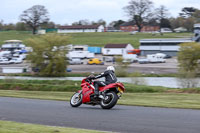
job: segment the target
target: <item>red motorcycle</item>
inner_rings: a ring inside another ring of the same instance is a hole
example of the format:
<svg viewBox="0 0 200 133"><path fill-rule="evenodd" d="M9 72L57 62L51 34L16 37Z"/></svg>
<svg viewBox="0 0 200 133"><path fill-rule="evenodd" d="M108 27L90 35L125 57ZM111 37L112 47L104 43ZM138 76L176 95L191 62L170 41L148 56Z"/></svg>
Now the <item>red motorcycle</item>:
<svg viewBox="0 0 200 133"><path fill-rule="evenodd" d="M96 105L102 105L100 106L104 109L110 109L115 106L118 100L121 96L124 93L125 89L123 84L119 82L115 83L112 83L106 86L100 87L99 88L99 96L96 96L94 93L94 89L95 89L93 80L87 77L88 78L83 79L81 84L82 90L80 90L77 92L71 97L70 104L73 107L77 107L81 105L83 102L83 104Z"/></svg>

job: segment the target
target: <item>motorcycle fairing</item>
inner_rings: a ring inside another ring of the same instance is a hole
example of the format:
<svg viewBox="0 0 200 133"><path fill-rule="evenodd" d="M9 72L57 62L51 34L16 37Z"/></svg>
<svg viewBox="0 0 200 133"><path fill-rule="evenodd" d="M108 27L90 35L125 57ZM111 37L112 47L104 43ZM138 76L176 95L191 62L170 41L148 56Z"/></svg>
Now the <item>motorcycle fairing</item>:
<svg viewBox="0 0 200 133"><path fill-rule="evenodd" d="M121 87L123 90L124 92L124 88L122 83L113 83L106 86L102 87L100 87L99 90L100 91L102 92L111 88Z"/></svg>
<svg viewBox="0 0 200 133"><path fill-rule="evenodd" d="M82 89L83 91L82 90L83 98L82 103L90 102L90 96L93 92L94 94L94 90L90 88L89 89L87 85L86 85L82 87L84 88Z"/></svg>

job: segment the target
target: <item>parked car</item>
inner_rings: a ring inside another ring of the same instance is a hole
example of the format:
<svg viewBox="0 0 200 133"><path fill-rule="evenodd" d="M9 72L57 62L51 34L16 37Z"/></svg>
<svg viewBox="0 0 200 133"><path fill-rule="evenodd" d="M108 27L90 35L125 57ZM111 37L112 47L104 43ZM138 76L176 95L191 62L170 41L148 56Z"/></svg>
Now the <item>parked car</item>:
<svg viewBox="0 0 200 133"><path fill-rule="evenodd" d="M72 69L71 68L67 68L66 71L68 72L72 72Z"/></svg>
<svg viewBox="0 0 200 133"><path fill-rule="evenodd" d="M131 34L129 35L134 35L139 31L133 31L129 33Z"/></svg>
<svg viewBox="0 0 200 133"><path fill-rule="evenodd" d="M12 64L19 64L23 62L23 59L21 58L13 58L9 61L11 65Z"/></svg>
<svg viewBox="0 0 200 133"><path fill-rule="evenodd" d="M161 28L160 32L163 33L172 33L173 31L169 28Z"/></svg>
<svg viewBox="0 0 200 133"><path fill-rule="evenodd" d="M25 59L26 59L27 54L20 54L19 57L20 58L24 60Z"/></svg>
<svg viewBox="0 0 200 133"><path fill-rule="evenodd" d="M69 62L70 65L83 64L83 61L81 59L77 58L78 59L70 59Z"/></svg>
<svg viewBox="0 0 200 133"><path fill-rule="evenodd" d="M161 53L156 53L156 56L158 57L165 58L163 59L171 58L171 56L167 54Z"/></svg>
<svg viewBox="0 0 200 133"><path fill-rule="evenodd" d="M168 55L167 55L163 58L165 59L172 58L172 56Z"/></svg>
<svg viewBox="0 0 200 133"><path fill-rule="evenodd" d="M92 65L96 65L94 64L99 65L104 65L104 61L103 63L100 59L96 58L91 58L93 59L89 59L87 64Z"/></svg>
<svg viewBox="0 0 200 133"><path fill-rule="evenodd" d="M122 63L132 63L137 62L133 59L123 59Z"/></svg>
<svg viewBox="0 0 200 133"><path fill-rule="evenodd" d="M109 57L104 57L104 61L107 62L113 62L114 61L114 57L111 57L107 56Z"/></svg>
<svg viewBox="0 0 200 133"><path fill-rule="evenodd" d="M11 63L7 60L8 61L4 60L0 60L0 64L2 65L6 65Z"/></svg>
<svg viewBox="0 0 200 133"><path fill-rule="evenodd" d="M146 58L139 58L138 61L139 64L145 64L149 63L149 60Z"/></svg>
<svg viewBox="0 0 200 133"><path fill-rule="evenodd" d="M7 62L8 60L8 58L4 57L0 57L0 61L6 60Z"/></svg>

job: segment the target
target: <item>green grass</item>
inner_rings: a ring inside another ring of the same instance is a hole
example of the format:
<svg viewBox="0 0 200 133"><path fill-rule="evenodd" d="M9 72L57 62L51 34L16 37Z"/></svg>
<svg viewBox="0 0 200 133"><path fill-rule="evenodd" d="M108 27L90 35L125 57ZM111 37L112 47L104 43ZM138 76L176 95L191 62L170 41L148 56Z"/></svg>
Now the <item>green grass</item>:
<svg viewBox="0 0 200 133"><path fill-rule="evenodd" d="M138 33L134 35L130 35L130 33L128 32L105 32L101 33L74 33L62 34L71 36L71 43L74 44L87 44L91 46L104 46L105 44L112 43L130 43L136 48L138 48L140 39L151 38L167 38L186 37L190 37L193 35L190 33L167 33L163 35L157 34L153 36L151 33ZM0 33L0 44L3 44L3 41L8 40L15 39L24 40L28 38L35 36L30 33L32 32L22 31L3 31L1 32Z"/></svg>
<svg viewBox="0 0 200 133"><path fill-rule="evenodd" d="M134 47L138 48L139 46L139 40L141 39L148 38L174 38L178 37L189 36L190 38L191 34L189 33L167 33L163 35L157 34L154 36L150 33L138 33L134 35L130 35L130 33L128 32L108 32L104 33L73 33L69 34L72 36L72 43L75 44L87 44L95 46L104 46L105 44L112 43L131 43Z"/></svg>
<svg viewBox="0 0 200 133"><path fill-rule="evenodd" d="M24 91L8 90L0 90L0 96L12 97L23 98L39 99L55 100L56 100L67 101L65 100L69 101L71 97L74 92L59 92L43 91Z"/></svg>
<svg viewBox="0 0 200 133"><path fill-rule="evenodd" d="M6 79L4 80L0 80L0 90L18 90L37 91L58 91L73 92L78 90L82 88L80 87L81 81L62 80L20 80L10 79ZM124 83L126 90L126 92L134 93L135 92L149 92L147 93L163 92L169 90L171 90L171 88L161 87L150 86L140 85L136 85L128 83Z"/></svg>
<svg viewBox="0 0 200 133"><path fill-rule="evenodd" d="M200 109L200 103L199 105L200 98L200 94L180 93L124 93L122 97L122 98L119 99L118 104L127 105L145 106L154 107L177 108L196 109ZM74 92L63 92L35 91L24 91L6 90L0 90L0 96L24 98L42 99L53 100L69 101L73 93Z"/></svg>
<svg viewBox="0 0 200 133"><path fill-rule="evenodd" d="M199 105L200 98L200 94L179 93L128 93L130 94L125 94L125 95L119 102L120 104L129 105L144 106L157 107L174 108L178 108L195 109L200 109L200 103Z"/></svg>
<svg viewBox="0 0 200 133"><path fill-rule="evenodd" d="M0 45L4 43L5 40L25 40L25 39L33 37L34 36L30 33L32 32L26 31L1 31L0 34Z"/></svg>
<svg viewBox="0 0 200 133"><path fill-rule="evenodd" d="M103 133L100 131L91 130L81 129L71 128L61 127L51 126L47 126L35 124L20 123L8 121L0 121L0 133Z"/></svg>

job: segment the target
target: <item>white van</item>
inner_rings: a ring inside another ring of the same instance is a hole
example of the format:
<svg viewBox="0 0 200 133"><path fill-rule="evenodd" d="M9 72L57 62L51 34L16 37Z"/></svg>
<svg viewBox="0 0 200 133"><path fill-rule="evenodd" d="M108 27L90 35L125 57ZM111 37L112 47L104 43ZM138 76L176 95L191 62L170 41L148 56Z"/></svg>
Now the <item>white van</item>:
<svg viewBox="0 0 200 133"><path fill-rule="evenodd" d="M162 58L164 57L154 54L150 55L147 55L147 59L148 59L150 63L165 63L166 60L164 59Z"/></svg>

